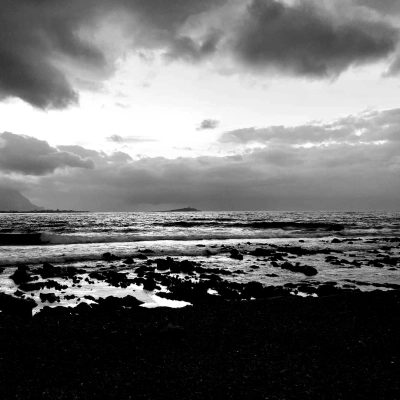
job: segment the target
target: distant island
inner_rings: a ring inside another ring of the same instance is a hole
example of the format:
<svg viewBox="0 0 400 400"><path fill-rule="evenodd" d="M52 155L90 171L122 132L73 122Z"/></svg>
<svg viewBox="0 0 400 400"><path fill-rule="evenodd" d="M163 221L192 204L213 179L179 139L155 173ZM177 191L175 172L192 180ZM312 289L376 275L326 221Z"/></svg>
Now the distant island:
<svg viewBox="0 0 400 400"><path fill-rule="evenodd" d="M185 208L176 209L163 211L161 212L197 212L202 211L191 207L187 207Z"/></svg>

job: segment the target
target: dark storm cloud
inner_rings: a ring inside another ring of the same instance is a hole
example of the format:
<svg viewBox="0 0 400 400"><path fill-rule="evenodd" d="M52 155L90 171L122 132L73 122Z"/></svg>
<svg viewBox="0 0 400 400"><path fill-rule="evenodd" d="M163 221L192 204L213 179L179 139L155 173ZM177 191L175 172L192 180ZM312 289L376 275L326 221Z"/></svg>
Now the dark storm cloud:
<svg viewBox="0 0 400 400"><path fill-rule="evenodd" d="M231 70L235 72L263 72L273 68L278 73L320 78L336 76L351 66L384 59L393 52L398 41L398 32L384 19L383 10L397 9L395 3L364 0L357 2L381 11L382 18L369 19L363 14L354 12L357 3L350 0L341 3L354 17L340 18L317 2L299 1L291 5L273 0L254 0L247 4L232 0L71 0L67 1L59 0L0 0L0 100L17 97L41 109L62 108L76 104L79 99L78 88L98 89L103 81L111 76L115 69L115 62L131 51L156 50L169 61L180 60L193 63L208 59L217 64L226 57L236 60ZM223 19L222 6L226 12L234 11L235 19ZM399 68L396 62L389 73L395 74Z"/></svg>
<svg viewBox="0 0 400 400"><path fill-rule="evenodd" d="M386 22L356 18L338 20L329 12L309 2L301 1L290 5L274 0L253 0L247 8L247 14L233 42L233 49L238 60L246 66L260 72L270 69L295 75L318 78L331 77L336 77L351 66L371 62L385 58L394 51L398 40L398 32Z"/></svg>
<svg viewBox="0 0 400 400"><path fill-rule="evenodd" d="M26 175L36 175L38 176L52 173L58 168L64 168L68 167L89 169L94 167L93 161L89 159L82 159L79 155L64 151L60 151L50 146L46 141L42 141L32 137L12 134L8 132L3 132L0 136L0 171L8 173L18 173Z"/></svg>
<svg viewBox="0 0 400 400"><path fill-rule="evenodd" d="M204 11L216 4L221 4L222 0L176 0L172 1L156 0L74 0L64 1L60 0L42 1L20 0L0 0L0 98L17 97L39 108L63 108L78 102L78 94L70 80L65 66L71 64L78 68L90 71L97 74L99 79L103 79L112 73L115 56L108 54L94 38L101 27L102 21L117 16L118 22L123 21L126 36L130 37L127 43L137 47L171 49L171 57L179 57L184 52L193 52L194 48L185 50L181 44L186 40L179 35L179 30L190 16ZM206 55L214 45L213 36L204 39L197 51Z"/></svg>
<svg viewBox="0 0 400 400"><path fill-rule="evenodd" d="M197 129L198 131L203 130L211 129L215 129L219 126L220 122L220 121L213 119L206 119L202 121L200 125Z"/></svg>

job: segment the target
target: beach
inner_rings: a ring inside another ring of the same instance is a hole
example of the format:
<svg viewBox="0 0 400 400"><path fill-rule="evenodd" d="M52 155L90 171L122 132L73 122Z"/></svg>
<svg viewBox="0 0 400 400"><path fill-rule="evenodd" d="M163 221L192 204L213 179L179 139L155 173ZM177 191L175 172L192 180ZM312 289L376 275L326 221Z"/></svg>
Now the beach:
<svg viewBox="0 0 400 400"><path fill-rule="evenodd" d="M38 314L30 319L0 314L0 354L1 360L0 387L3 398L43 398L47 399L96 398L198 399L203 398L293 399L302 398L336 399L359 398L397 399L400 387L400 296L398 291L376 291L367 293L352 293L318 298L291 296L236 302L223 301L218 304L203 304L179 309L163 308L146 309L134 306L130 308L69 309L68 313L56 309Z"/></svg>
<svg viewBox="0 0 400 400"><path fill-rule="evenodd" d="M399 360L400 344L400 241L397 227L398 215L386 215L388 223L383 229L375 224L382 214L333 214L323 220L320 214L304 214L301 221L289 214L273 214L274 222L264 213L264 223L258 213L212 213L173 215L167 213L160 216L103 214L18 216L13 228L4 227L8 218L3 220L0 285L0 331L1 355L0 388L3 398L119 398L176 399L225 398L274 399L315 398L321 399L356 398L398 399L400 368ZM57 243L44 243L50 236Z"/></svg>

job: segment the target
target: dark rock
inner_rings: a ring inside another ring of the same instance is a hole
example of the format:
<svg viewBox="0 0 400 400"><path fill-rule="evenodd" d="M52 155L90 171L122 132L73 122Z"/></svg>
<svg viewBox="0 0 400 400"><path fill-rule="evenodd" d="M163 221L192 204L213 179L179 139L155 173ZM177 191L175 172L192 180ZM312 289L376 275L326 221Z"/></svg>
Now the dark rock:
<svg viewBox="0 0 400 400"><path fill-rule="evenodd" d="M267 257L272 255L276 252L274 251L276 250L272 249L256 248L255 250L250 252L249 254L250 254L257 257Z"/></svg>
<svg viewBox="0 0 400 400"><path fill-rule="evenodd" d="M236 249L232 249L230 252L230 258L238 260L243 260L243 255Z"/></svg>
<svg viewBox="0 0 400 400"><path fill-rule="evenodd" d="M46 302L52 303L58 300L59 300L59 296L58 298L54 293L40 293L39 298L40 296L41 301L43 302L48 301Z"/></svg>
<svg viewBox="0 0 400 400"><path fill-rule="evenodd" d="M53 280L50 280L44 283L44 287L49 288L47 289L53 288L60 291L61 290L67 289L69 287L66 285L62 285L57 282Z"/></svg>
<svg viewBox="0 0 400 400"><path fill-rule="evenodd" d="M340 289L330 285L326 285L320 285L316 290L317 295L320 296L325 296L337 294L339 291L340 293Z"/></svg>
<svg viewBox="0 0 400 400"><path fill-rule="evenodd" d="M32 317L32 309L36 307L37 303L32 299L26 299L16 298L10 295L4 293L0 293L0 309L5 313L6 313L23 317Z"/></svg>
<svg viewBox="0 0 400 400"><path fill-rule="evenodd" d="M263 285L259 282L253 281L246 284L244 289L242 293L242 297L244 298L248 298L252 297L257 298L263 297Z"/></svg>
<svg viewBox="0 0 400 400"><path fill-rule="evenodd" d="M92 311L92 307L87 303L85 302L81 302L75 307L71 310L71 311L80 315L84 315L89 313Z"/></svg>
<svg viewBox="0 0 400 400"><path fill-rule="evenodd" d="M299 272L304 274L307 276L312 276L317 274L319 272L313 267L305 265L303 266L298 263L295 264L297 265L294 265L288 262L283 262L285 263L281 264L281 268L284 269L289 270L293 272Z"/></svg>
<svg viewBox="0 0 400 400"><path fill-rule="evenodd" d="M335 238L330 242L333 243L341 243L341 241L339 239Z"/></svg>
<svg viewBox="0 0 400 400"><path fill-rule="evenodd" d="M14 273L9 277L17 284L19 284L27 282L31 280L33 280L28 272L30 267L24 265L20 265Z"/></svg>
<svg viewBox="0 0 400 400"><path fill-rule="evenodd" d="M45 283L43 282L37 282L33 283L24 283L19 286L19 289L25 291L31 291L40 290L44 288Z"/></svg>
<svg viewBox="0 0 400 400"><path fill-rule="evenodd" d="M139 300L132 296L126 296L122 298L120 298L112 296L109 296L105 298L99 298L97 301L100 310L113 310L118 309L124 307L135 307L140 305L144 303L140 301Z"/></svg>
<svg viewBox="0 0 400 400"><path fill-rule="evenodd" d="M109 262L113 261L120 260L120 257L117 256L109 252L107 252L102 255L102 256L104 260Z"/></svg>
<svg viewBox="0 0 400 400"><path fill-rule="evenodd" d="M143 285L143 289L148 291L152 291L156 289L156 281L155 283L154 279L149 278L147 279L146 279Z"/></svg>
<svg viewBox="0 0 400 400"><path fill-rule="evenodd" d="M153 253L155 252L149 249L144 249L142 250L138 250L139 252L144 253Z"/></svg>
<svg viewBox="0 0 400 400"><path fill-rule="evenodd" d="M318 273L317 269L311 266L304 265L302 272L307 276L313 276L317 274L319 274Z"/></svg>
<svg viewBox="0 0 400 400"><path fill-rule="evenodd" d="M123 260L123 263L129 265L136 263L135 262L132 257L127 258L124 262Z"/></svg>

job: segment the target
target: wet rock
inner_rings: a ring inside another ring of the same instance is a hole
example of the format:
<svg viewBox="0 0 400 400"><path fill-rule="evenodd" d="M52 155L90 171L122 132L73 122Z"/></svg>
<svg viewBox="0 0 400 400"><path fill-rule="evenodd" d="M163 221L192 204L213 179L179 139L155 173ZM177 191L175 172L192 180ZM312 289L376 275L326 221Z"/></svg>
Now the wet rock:
<svg viewBox="0 0 400 400"><path fill-rule="evenodd" d="M53 280L50 280L44 283L44 287L49 288L47 289L53 288L60 291L61 290L67 289L69 287L66 285L62 285L57 282Z"/></svg>
<svg viewBox="0 0 400 400"><path fill-rule="evenodd" d="M109 252L107 252L102 255L102 256L104 260L109 262L113 261L120 260L120 257L117 256Z"/></svg>
<svg viewBox="0 0 400 400"><path fill-rule="evenodd" d="M96 271L89 273L89 275L88 276L93 279L101 280L105 280L106 278L106 277L103 273ZM76 284L75 280L74 281Z"/></svg>
<svg viewBox="0 0 400 400"><path fill-rule="evenodd" d="M300 272L302 272L307 276L313 276L317 274L319 274L318 273L317 269L311 266L309 266L305 265L304 267L303 265L303 270Z"/></svg>
<svg viewBox="0 0 400 400"><path fill-rule="evenodd" d="M305 265L301 265L297 262L296 265L294 265L288 262L283 262L285 263L281 264L281 268L284 269L289 270L293 272L299 272L304 274L307 276L313 276L317 274L319 272L313 267Z"/></svg>
<svg viewBox="0 0 400 400"><path fill-rule="evenodd" d="M36 307L37 303L32 299L26 299L18 298L8 295L4 293L0 293L0 309L5 313L6 313L23 317L32 317L32 309Z"/></svg>
<svg viewBox="0 0 400 400"><path fill-rule="evenodd" d="M195 270L196 266L197 265L193 262L188 260L184 260L179 263L180 268L180 271L184 273L192 272Z"/></svg>
<svg viewBox="0 0 400 400"><path fill-rule="evenodd" d="M135 256L135 258L143 260L147 260L149 258L145 255L143 254L139 254Z"/></svg>
<svg viewBox="0 0 400 400"><path fill-rule="evenodd" d="M46 302L46 301L50 303L54 303L54 302L59 300L59 296L58 298L54 293L40 293L40 295L39 296L42 302Z"/></svg>
<svg viewBox="0 0 400 400"><path fill-rule="evenodd" d="M232 249L230 252L230 258L238 260L243 260L243 255L236 249Z"/></svg>
<svg viewBox="0 0 400 400"><path fill-rule="evenodd" d="M105 298L98 298L97 302L99 306L99 310L113 310L118 309L124 307L135 307L140 305L144 303L140 301L139 300L132 296L126 296L122 298L120 298L112 296L109 296Z"/></svg>
<svg viewBox="0 0 400 400"><path fill-rule="evenodd" d="M61 277L65 276L73 278L78 272L78 269L73 267L56 267L51 264L47 262L43 264L42 268L37 270L37 272L43 279L54 277ZM82 270L79 270L80 273L84 273L86 271Z"/></svg>
<svg viewBox="0 0 400 400"><path fill-rule="evenodd" d="M20 265L14 273L9 277L17 284L19 284L27 282L31 280L32 280L31 276L29 272L29 267L25 265Z"/></svg>
<svg viewBox="0 0 400 400"><path fill-rule="evenodd" d="M156 259L157 269L161 271L165 271L170 269L171 265L173 268L175 265L173 258L169 257L165 258L167 259Z"/></svg>
<svg viewBox="0 0 400 400"><path fill-rule="evenodd" d="M92 306L85 302L81 302L75 307L71 310L74 313L81 315L89 314L92 310Z"/></svg>
<svg viewBox="0 0 400 400"><path fill-rule="evenodd" d="M135 262L132 257L130 257L123 261L124 264L130 265L135 263Z"/></svg>
<svg viewBox="0 0 400 400"><path fill-rule="evenodd" d="M155 252L149 249L144 249L142 250L138 250L138 252L143 253L153 253Z"/></svg>
<svg viewBox="0 0 400 400"><path fill-rule="evenodd" d="M335 244L336 243L341 243L341 241L339 239L335 238L330 242Z"/></svg>
<svg viewBox="0 0 400 400"><path fill-rule="evenodd" d="M257 257L266 257L271 256L276 252L274 251L276 250L272 249L256 248L255 250L250 252L249 254L250 254Z"/></svg>
<svg viewBox="0 0 400 400"><path fill-rule="evenodd" d="M324 284L325 285L321 285L316 289L315 293L316 292L318 296L323 296L334 295L340 292L340 289L333 286Z"/></svg>
<svg viewBox="0 0 400 400"><path fill-rule="evenodd" d="M148 291L152 291L156 289L156 283L154 279L149 278L147 279L146 279L143 285L143 289Z"/></svg>
<svg viewBox="0 0 400 400"><path fill-rule="evenodd" d="M35 291L43 289L45 284L44 282L36 282L34 283L24 283L19 286L19 289L25 291Z"/></svg>
<svg viewBox="0 0 400 400"><path fill-rule="evenodd" d="M251 297L255 298L259 298L263 297L263 285L259 282L253 281L246 284L244 289L242 293L242 297L245 298L251 298Z"/></svg>

